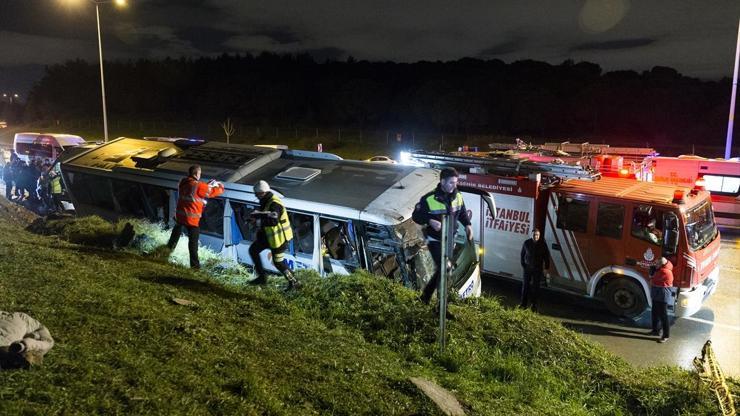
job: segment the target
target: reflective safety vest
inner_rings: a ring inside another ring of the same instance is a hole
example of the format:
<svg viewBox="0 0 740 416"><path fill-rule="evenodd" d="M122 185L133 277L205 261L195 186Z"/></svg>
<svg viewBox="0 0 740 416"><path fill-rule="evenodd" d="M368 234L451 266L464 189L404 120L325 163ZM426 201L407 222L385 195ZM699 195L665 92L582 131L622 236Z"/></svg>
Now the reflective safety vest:
<svg viewBox="0 0 740 416"><path fill-rule="evenodd" d="M61 178L58 174L50 178L50 190L51 194L60 194L62 193L62 189Z"/></svg>
<svg viewBox="0 0 740 416"><path fill-rule="evenodd" d="M435 193L431 193L426 199L427 204L429 208L429 214L434 215L438 215L447 213L447 206L442 202L438 201L435 197ZM450 215L454 214L462 208L464 204L463 198L460 192L456 192L455 197L451 204L451 208Z"/></svg>
<svg viewBox="0 0 740 416"><path fill-rule="evenodd" d="M276 196L272 195L269 202L265 205L265 211L269 211L273 203L282 207L282 212L278 220L278 224L274 226L264 226L264 231L269 245L271 249L277 249L293 238L293 234L289 220L288 214L282 201Z"/></svg>
<svg viewBox="0 0 740 416"><path fill-rule="evenodd" d="M207 197L212 198L221 195L224 191L223 186L213 187L209 187L206 183L201 182L190 176L181 180L178 189L179 193L176 210L176 221L180 224L198 228Z"/></svg>

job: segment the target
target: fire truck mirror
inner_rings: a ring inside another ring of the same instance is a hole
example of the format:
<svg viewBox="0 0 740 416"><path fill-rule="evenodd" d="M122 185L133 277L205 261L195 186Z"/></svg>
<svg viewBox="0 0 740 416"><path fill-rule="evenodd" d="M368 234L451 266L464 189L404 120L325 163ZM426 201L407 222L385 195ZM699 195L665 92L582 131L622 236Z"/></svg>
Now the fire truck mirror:
<svg viewBox="0 0 740 416"><path fill-rule="evenodd" d="M670 255L674 255L677 251L678 239L678 234L677 230L669 230L666 234L663 250L664 254Z"/></svg>
<svg viewBox="0 0 740 416"><path fill-rule="evenodd" d="M677 250L678 242L678 218L674 213L670 212L665 214L664 219L664 230L663 253L670 255L676 254Z"/></svg>

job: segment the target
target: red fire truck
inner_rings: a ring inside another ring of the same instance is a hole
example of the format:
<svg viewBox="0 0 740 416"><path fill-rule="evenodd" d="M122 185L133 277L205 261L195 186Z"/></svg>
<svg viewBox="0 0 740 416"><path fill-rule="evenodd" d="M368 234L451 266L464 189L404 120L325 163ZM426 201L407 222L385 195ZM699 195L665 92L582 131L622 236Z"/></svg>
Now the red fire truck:
<svg viewBox="0 0 740 416"><path fill-rule="evenodd" d="M602 300L610 311L621 316L634 317L643 313L650 304L648 270L664 255L674 264L674 284L677 290L673 312L676 317L688 316L698 311L704 301L716 288L719 277L718 259L720 242L718 229L715 224L709 193L703 189L652 183L623 178L603 177L598 173L583 167L518 159L466 156L432 152L416 151L403 155L405 160L433 167L453 166L461 172L460 186L485 191L495 196L496 215L492 216L479 201L466 201L474 226L476 239L482 248L481 270L489 274L521 280L520 249L535 227L543 231L551 256L548 284L552 288Z"/></svg>

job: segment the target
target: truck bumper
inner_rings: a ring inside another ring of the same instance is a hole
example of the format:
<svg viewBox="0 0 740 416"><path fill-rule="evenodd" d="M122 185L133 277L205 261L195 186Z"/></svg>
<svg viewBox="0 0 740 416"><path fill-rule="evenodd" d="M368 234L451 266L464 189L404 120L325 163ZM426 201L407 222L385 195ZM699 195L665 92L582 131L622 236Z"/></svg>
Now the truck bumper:
<svg viewBox="0 0 740 416"><path fill-rule="evenodd" d="M700 310L703 303L716 289L719 282L719 268L717 265L715 268L703 282L695 287L690 289L680 289L678 295L676 302L674 314L677 317L688 317Z"/></svg>

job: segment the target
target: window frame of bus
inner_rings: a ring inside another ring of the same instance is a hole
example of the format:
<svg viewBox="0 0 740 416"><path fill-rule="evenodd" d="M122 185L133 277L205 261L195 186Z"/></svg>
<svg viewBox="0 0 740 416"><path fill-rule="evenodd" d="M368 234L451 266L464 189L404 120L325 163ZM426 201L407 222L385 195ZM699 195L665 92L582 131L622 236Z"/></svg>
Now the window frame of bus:
<svg viewBox="0 0 740 416"><path fill-rule="evenodd" d="M322 220L326 220L339 223L340 233L344 233L351 247L349 250L354 249L353 261L345 259L335 259L329 256L330 259L338 262L346 266L350 266L354 268L358 268L361 267L361 263L360 245L358 241L357 227L355 223L351 224L355 235L349 235L348 224L353 220L339 218L320 214L318 215L319 225L319 232L322 233L321 229L322 223L321 225ZM324 235L320 235L319 244L321 244L321 239ZM328 246L327 248L327 254L328 252Z"/></svg>

